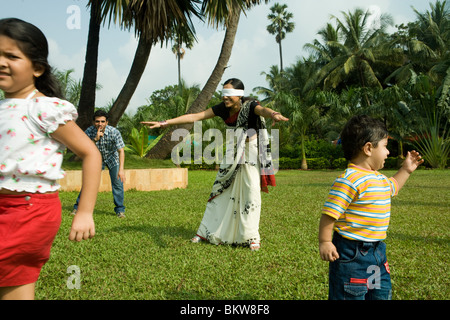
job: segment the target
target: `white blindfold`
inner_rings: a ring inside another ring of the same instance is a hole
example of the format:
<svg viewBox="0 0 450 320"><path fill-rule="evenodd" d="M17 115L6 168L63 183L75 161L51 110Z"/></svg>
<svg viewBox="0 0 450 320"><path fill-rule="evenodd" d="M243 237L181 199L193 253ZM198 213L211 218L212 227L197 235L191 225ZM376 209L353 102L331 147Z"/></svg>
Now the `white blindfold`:
<svg viewBox="0 0 450 320"><path fill-rule="evenodd" d="M240 97L244 96L244 90L232 89L223 89L222 94L222 96L236 96Z"/></svg>

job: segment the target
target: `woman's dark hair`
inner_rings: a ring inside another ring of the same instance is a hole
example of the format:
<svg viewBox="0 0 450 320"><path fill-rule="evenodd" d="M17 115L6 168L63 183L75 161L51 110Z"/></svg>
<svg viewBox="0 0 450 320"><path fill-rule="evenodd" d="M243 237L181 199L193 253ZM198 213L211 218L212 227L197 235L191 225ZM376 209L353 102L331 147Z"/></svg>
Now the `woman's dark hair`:
<svg viewBox="0 0 450 320"><path fill-rule="evenodd" d="M234 78L232 78L225 81L223 85L231 84L232 85L234 89L241 90L245 90L245 88L243 83L240 79ZM253 100L253 98L249 97L242 97L241 99L243 103L244 102L248 100Z"/></svg>
<svg viewBox="0 0 450 320"><path fill-rule="evenodd" d="M34 67L40 68L44 71L42 75L35 79L35 87L46 96L53 97L63 98L59 83L52 74L52 70L48 62L48 56L49 52L47 39L40 29L29 23L16 18L7 18L5 19L0 19L0 34L8 37L16 41L19 48L31 61Z"/></svg>
<svg viewBox="0 0 450 320"><path fill-rule="evenodd" d="M234 89L240 90L244 90L245 89L244 85L242 81L236 78L231 78L224 82L224 85L230 84L232 85Z"/></svg>
<svg viewBox="0 0 450 320"><path fill-rule="evenodd" d="M371 142L374 147L377 147L379 141L388 137L388 132L385 125L382 121L370 117L366 115L359 115L351 118L345 126L341 134L341 140L345 158L350 161L359 153L367 142Z"/></svg>

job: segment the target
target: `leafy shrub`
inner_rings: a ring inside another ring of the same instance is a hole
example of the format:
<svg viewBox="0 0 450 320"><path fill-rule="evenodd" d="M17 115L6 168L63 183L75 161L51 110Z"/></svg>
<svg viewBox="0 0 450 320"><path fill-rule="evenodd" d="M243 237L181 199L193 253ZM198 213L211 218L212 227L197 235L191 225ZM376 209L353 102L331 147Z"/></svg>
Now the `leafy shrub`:
<svg viewBox="0 0 450 320"><path fill-rule="evenodd" d="M301 165L301 159L299 158L293 158L281 157L283 158L279 158L278 168L281 169L300 169Z"/></svg>
<svg viewBox="0 0 450 320"><path fill-rule="evenodd" d="M345 169L348 165L348 160L344 158L339 158L331 161L331 168L334 169Z"/></svg>
<svg viewBox="0 0 450 320"><path fill-rule="evenodd" d="M308 169L329 169L330 167L330 161L327 159L322 157L320 158L307 158L307 161Z"/></svg>
<svg viewBox="0 0 450 320"><path fill-rule="evenodd" d="M336 145L330 142L323 140L319 140L314 139L305 141L306 155L307 158L322 158L333 159L340 158L344 156L341 145Z"/></svg>
<svg viewBox="0 0 450 320"><path fill-rule="evenodd" d="M329 160L323 157L317 158L307 158L308 169L313 170L336 169L345 169L348 165L348 161L344 158L340 158ZM301 168L302 158L297 158L282 157L278 159L274 159L274 166L281 170L296 170ZM206 163L203 158L202 164L195 164L193 159L190 164L182 163L181 162L180 166L192 170L207 169L205 170L216 170L218 164L214 163L210 164ZM398 157L390 157L386 159L383 169L389 169L396 170L401 167L402 160ZM419 169L426 168L423 164ZM450 166L450 162L449 160L448 166Z"/></svg>
<svg viewBox="0 0 450 320"><path fill-rule="evenodd" d="M332 160L345 157L344 156L341 145L336 145L328 141L322 140L311 139L305 141L305 151L307 159L316 158L324 158ZM280 148L279 153L280 158L301 158L301 145L287 145Z"/></svg>

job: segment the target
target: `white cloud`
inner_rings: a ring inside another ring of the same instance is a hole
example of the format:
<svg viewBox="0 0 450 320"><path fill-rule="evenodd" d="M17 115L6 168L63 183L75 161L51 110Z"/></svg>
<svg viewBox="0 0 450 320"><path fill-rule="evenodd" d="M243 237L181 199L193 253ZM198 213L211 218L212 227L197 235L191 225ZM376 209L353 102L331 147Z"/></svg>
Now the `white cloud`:
<svg viewBox="0 0 450 320"><path fill-rule="evenodd" d="M52 38L48 38L49 50L49 63L52 67L56 68L61 71L69 70L70 69L75 69L71 76L75 79L81 79L82 77L84 66L84 59L86 48L85 46L80 47L78 51L73 52L69 55L62 52L59 46L57 41L53 40Z"/></svg>
<svg viewBox="0 0 450 320"><path fill-rule="evenodd" d="M191 50L187 50L184 58L181 63L182 77L187 83L189 85L199 84L202 88L206 83L212 71L215 66L220 53L225 33L223 32L212 33L209 37L198 36L198 41Z"/></svg>
<svg viewBox="0 0 450 320"><path fill-rule="evenodd" d="M127 61L132 61L134 57L136 49L138 45L138 40L134 35L133 33L130 33L128 38L128 42L127 42L123 45L119 46L118 51L119 56Z"/></svg>
<svg viewBox="0 0 450 320"><path fill-rule="evenodd" d="M370 5L368 8L369 13L371 14L368 20L367 24L370 28L377 29L381 27L380 20L382 12L379 6L375 5Z"/></svg>
<svg viewBox="0 0 450 320"><path fill-rule="evenodd" d="M100 84L102 88L96 92L96 107L105 107L110 103L112 99L116 99L125 81L127 74L122 74L117 72L117 65L111 59L107 58L98 62L97 75L97 82Z"/></svg>

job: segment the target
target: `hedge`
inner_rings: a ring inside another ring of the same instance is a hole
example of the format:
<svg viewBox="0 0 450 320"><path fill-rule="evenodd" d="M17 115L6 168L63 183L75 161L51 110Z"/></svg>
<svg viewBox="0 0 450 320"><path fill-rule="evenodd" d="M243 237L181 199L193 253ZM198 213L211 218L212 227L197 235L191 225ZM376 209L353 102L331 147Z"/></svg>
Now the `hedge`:
<svg viewBox="0 0 450 320"><path fill-rule="evenodd" d="M321 157L317 158L307 158L307 169L346 169L348 162L345 158L331 159ZM285 169L301 169L302 158L294 158L282 157L278 159L278 169L282 170ZM202 164L194 164L192 160L191 164L181 163L180 166L186 168L193 170L205 169L208 170L217 170L217 163L208 164L203 161ZM391 157L386 159L384 169L395 169L399 168L401 161L396 157Z"/></svg>

